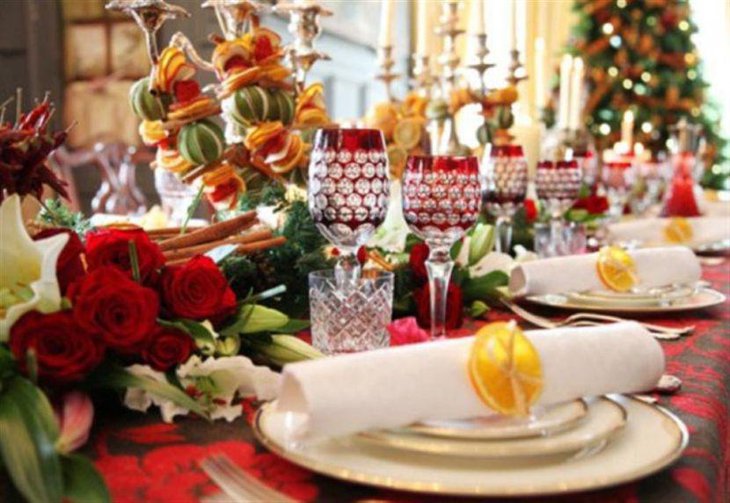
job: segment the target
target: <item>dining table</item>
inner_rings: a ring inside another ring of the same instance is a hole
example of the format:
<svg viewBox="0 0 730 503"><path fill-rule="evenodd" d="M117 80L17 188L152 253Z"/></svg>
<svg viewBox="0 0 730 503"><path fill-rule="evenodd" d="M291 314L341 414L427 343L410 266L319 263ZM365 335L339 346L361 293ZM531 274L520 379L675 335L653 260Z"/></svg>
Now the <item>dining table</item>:
<svg viewBox="0 0 730 503"><path fill-rule="evenodd" d="M250 425L259 404L251 399L241 403L243 414L232 422L220 421L211 422L195 417L178 418L171 424L164 423L155 410L144 414L110 405L98 408L93 430L84 452L91 457L105 480L115 502L193 502L221 491L199 467L200 461L210 455L225 454L242 469L277 491L297 501L363 502L368 501L458 501L464 499L439 497L355 484L323 476L289 462L266 450L255 438ZM666 357L666 372L680 378L683 384L677 393L655 396L659 404L677 415L688 426L690 441L681 458L670 467L643 479L615 487L589 492L532 498L536 501L603 502L629 501L634 502L722 502L730 499L730 304L726 303L705 310L650 317L652 322L669 326L695 325L693 334L675 340L661 341ZM724 259L703 267L703 278L724 295L730 295L730 260ZM484 320L467 320L461 329L450 332L450 338L472 334L479 325L489 321L513 319L511 313L493 307ZM531 308L544 315L558 317L566 313L547 308ZM342 384L342 392L347 393L347 383Z"/></svg>

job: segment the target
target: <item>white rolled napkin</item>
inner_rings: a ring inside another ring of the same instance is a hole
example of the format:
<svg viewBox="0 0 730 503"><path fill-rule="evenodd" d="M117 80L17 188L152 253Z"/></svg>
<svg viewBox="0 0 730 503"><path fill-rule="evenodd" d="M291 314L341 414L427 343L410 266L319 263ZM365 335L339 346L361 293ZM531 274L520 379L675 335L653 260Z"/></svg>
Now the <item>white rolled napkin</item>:
<svg viewBox="0 0 730 503"><path fill-rule="evenodd" d="M467 366L473 337L402 346L290 364L284 368L276 410L301 414L301 428L293 434L303 440L345 435L373 429L399 427L426 420L461 419L494 414L478 397L469 380ZM585 396L643 391L654 387L664 371L664 355L660 345L649 332L634 321L601 326L530 331L524 332L539 353L543 372L544 389L537 403L542 404L557 403Z"/></svg>
<svg viewBox="0 0 730 503"><path fill-rule="evenodd" d="M596 265L598 253L541 259L520 264L510 271L509 292L514 297L600 290L608 290L598 276ZM674 284L693 284L701 279L701 267L694 253L687 247L675 246L635 250L629 251L635 263L638 282L637 287L644 289Z"/></svg>
<svg viewBox="0 0 730 503"><path fill-rule="evenodd" d="M637 241L650 245L656 245L667 244L664 234L664 230L671 220L670 218L646 218L638 220L616 223L608 226L609 239L613 242ZM724 217L697 217L686 219L692 229L692 237L690 241L694 244L708 244L730 239L730 218Z"/></svg>

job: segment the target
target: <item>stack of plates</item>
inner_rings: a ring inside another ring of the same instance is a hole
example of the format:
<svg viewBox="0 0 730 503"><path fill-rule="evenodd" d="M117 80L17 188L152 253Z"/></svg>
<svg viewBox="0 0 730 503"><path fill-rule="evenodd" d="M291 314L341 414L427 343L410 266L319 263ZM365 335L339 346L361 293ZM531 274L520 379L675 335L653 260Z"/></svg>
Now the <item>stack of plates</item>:
<svg viewBox="0 0 730 503"><path fill-rule="evenodd" d="M664 468L680 456L688 441L687 428L678 418L663 408L630 397L612 396L580 400L536 409L530 418L514 419L496 416L481 419L424 422L400 429L373 431L341 438L301 443L292 440L301 420L300 416L276 411L275 402L264 405L255 417L254 430L257 437L267 448L294 463L319 473L347 481L389 488L435 494L501 496L547 495L594 489L635 480Z"/></svg>
<svg viewBox="0 0 730 503"><path fill-rule="evenodd" d="M665 287L647 290L630 292L594 291L560 294L551 294L532 296L528 296L527 300L537 304L568 309L609 312L660 313L682 311L704 308L722 304L726 299L723 294L702 285L673 285Z"/></svg>

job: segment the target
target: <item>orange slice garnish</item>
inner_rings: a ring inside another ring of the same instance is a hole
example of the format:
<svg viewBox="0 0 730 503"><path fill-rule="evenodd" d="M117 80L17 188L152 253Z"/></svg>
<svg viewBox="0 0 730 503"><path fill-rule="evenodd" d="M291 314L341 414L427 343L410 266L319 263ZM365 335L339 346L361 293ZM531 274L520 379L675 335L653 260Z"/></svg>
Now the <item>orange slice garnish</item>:
<svg viewBox="0 0 730 503"><path fill-rule="evenodd" d="M601 281L608 289L619 292L626 292L632 289L638 282L635 263L632 257L623 249L615 246L604 247L598 252L597 267L598 275Z"/></svg>
<svg viewBox="0 0 730 503"><path fill-rule="evenodd" d="M490 408L504 415L519 416L527 416L530 408L538 399L543 389L543 375L539 353L517 325L513 322L497 322L486 325L479 330L471 347L468 363L468 374L472 385L480 399Z"/></svg>
<svg viewBox="0 0 730 503"><path fill-rule="evenodd" d="M685 243L691 241L693 234L693 229L691 224L688 219L681 217L676 217L669 220L663 230L665 240L672 243Z"/></svg>

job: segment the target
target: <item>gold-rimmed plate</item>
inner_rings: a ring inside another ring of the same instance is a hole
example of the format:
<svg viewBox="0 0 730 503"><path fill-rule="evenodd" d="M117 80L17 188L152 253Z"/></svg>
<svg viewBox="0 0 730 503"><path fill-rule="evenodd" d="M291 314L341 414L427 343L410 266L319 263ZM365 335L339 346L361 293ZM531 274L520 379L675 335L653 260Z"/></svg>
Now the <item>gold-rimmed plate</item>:
<svg viewBox="0 0 730 503"><path fill-rule="evenodd" d="M598 489L628 482L647 476L668 466L681 456L689 438L686 426L675 415L663 408L626 397L615 397L627 410L628 420L624 429L598 453L581 457L569 456L504 460L443 457L402 451L359 442L350 437L306 443L292 441L293 430L296 426L290 413L278 412L274 403L265 404L257 413L253 426L256 437L266 448L297 465L321 474L354 483L415 492L446 495L506 497L560 494Z"/></svg>
<svg viewBox="0 0 730 503"><path fill-rule="evenodd" d="M586 415L588 411L587 403L582 399L546 406L536 406L528 418L513 418L496 414L484 417L456 420L441 420L425 421L403 428L407 432L452 439L490 440L524 438L547 436L575 427Z"/></svg>
<svg viewBox="0 0 730 503"><path fill-rule="evenodd" d="M627 417L625 409L615 401L607 398L589 399L587 417L574 428L555 435L516 439L491 440L436 437L410 433L406 430L383 430L361 433L355 437L360 440L393 449L441 456L451 456L467 458L522 458L548 456L560 454L575 453L588 448L596 446L606 441L625 426Z"/></svg>
<svg viewBox="0 0 730 503"><path fill-rule="evenodd" d="M631 302L610 302L602 300L582 301L577 301L568 294L551 294L527 296L526 300L535 304L552 307L571 310L616 313L656 314L696 310L711 307L722 304L726 301L725 295L715 290L708 288L700 288L692 295L674 299L669 299L663 302L646 304Z"/></svg>

